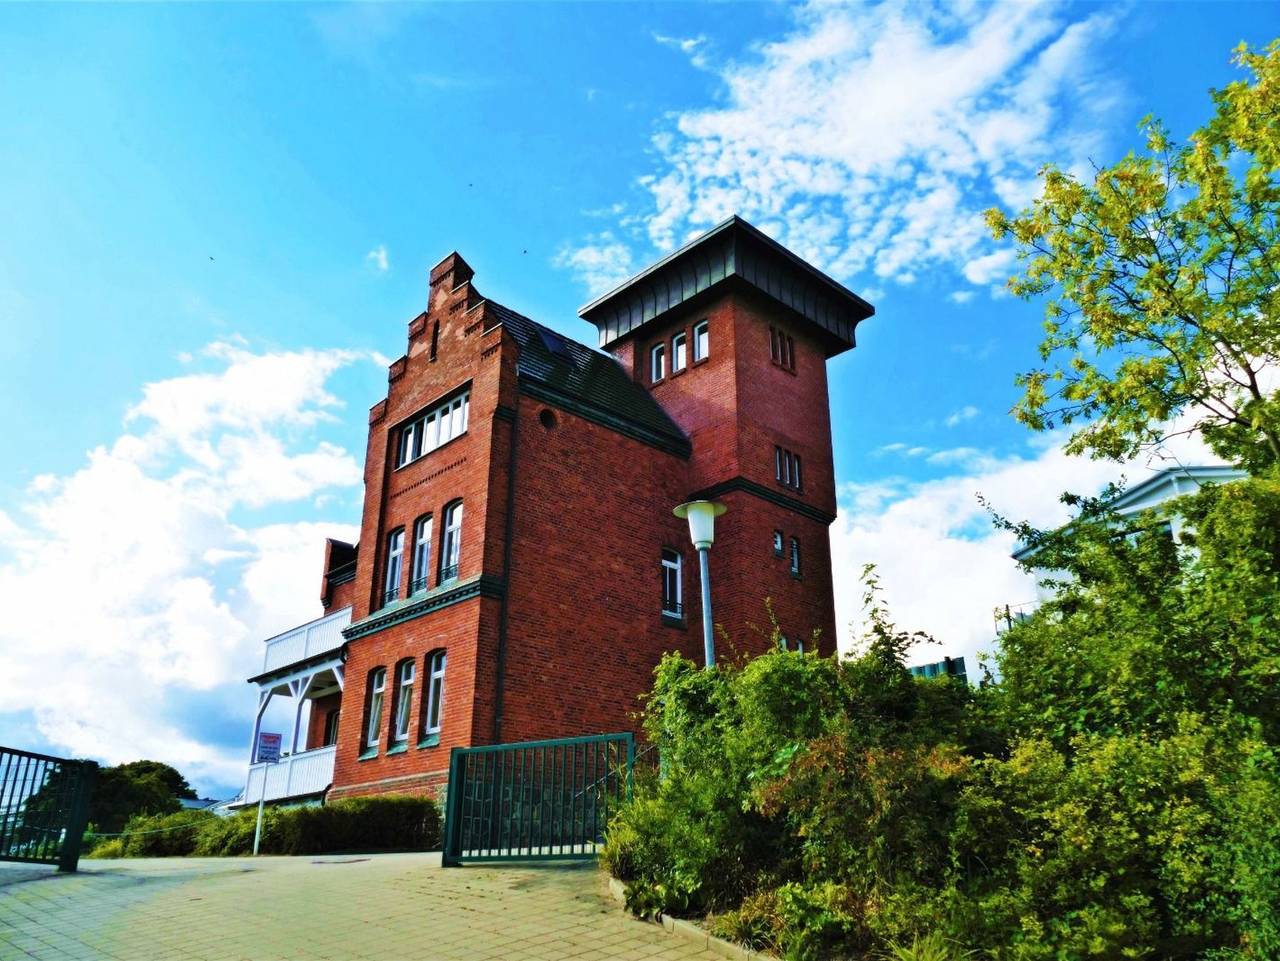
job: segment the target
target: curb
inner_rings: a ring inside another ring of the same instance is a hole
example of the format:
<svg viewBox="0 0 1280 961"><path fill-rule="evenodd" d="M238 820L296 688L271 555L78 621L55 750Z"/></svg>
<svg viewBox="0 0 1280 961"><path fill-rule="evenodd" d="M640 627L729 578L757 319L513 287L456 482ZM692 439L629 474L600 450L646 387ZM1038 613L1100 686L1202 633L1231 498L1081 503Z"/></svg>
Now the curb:
<svg viewBox="0 0 1280 961"><path fill-rule="evenodd" d="M660 924L668 933L689 941L703 949L708 950L732 961L775 961L774 956L752 950L737 944L712 935L699 925L690 921L673 917L663 913L660 917ZM611 896L621 905L625 905L625 901L627 889L625 883L609 875L608 885Z"/></svg>

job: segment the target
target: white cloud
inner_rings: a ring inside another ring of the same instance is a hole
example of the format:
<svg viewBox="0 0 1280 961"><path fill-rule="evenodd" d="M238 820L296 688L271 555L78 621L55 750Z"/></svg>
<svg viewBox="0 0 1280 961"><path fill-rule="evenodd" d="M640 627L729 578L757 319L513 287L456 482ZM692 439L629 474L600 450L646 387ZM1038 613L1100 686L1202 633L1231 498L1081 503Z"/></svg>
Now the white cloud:
<svg viewBox="0 0 1280 961"><path fill-rule="evenodd" d="M1025 520L1042 527L1056 526L1068 520L1068 509L1057 499L1063 491L1094 495L1108 483L1126 479L1132 487L1154 471L1180 463L1216 463L1216 459L1195 439L1181 438L1169 445L1177 460L1145 457L1126 464L1067 456L1063 451L1064 434L1034 437L1025 455L995 457L966 447L935 454L929 460L959 465L958 474L913 484L897 477L840 487L840 513L831 529L839 648L848 652L861 619L860 592L852 588L864 563L876 563L892 614L900 627L930 632L941 644L916 651L918 661L939 660L943 655L972 657L977 650L989 650L994 636L994 610L1032 600L1036 597L1035 579L1019 570L1010 555L1016 545L1012 534L994 529L976 496L981 493L996 510L1013 521Z"/></svg>
<svg viewBox="0 0 1280 961"><path fill-rule="evenodd" d="M319 613L319 569L324 536L355 537L353 524L261 523L253 508L306 501L321 491L358 490L361 472L353 455L313 436L338 402L324 386L331 373L365 356L349 351L254 352L223 342L202 352L215 370L149 383L127 415L125 431L111 443L91 450L84 465L67 475L39 475L15 513L5 514L0 529L0 596L24 600L9 606L0 628L0 713L31 712L40 734L59 749L113 763L147 756L170 762L198 783L226 788L243 777L242 731L247 731L253 701L243 681L261 655L261 639ZM235 728L234 746L226 744L226 728Z"/></svg>
<svg viewBox="0 0 1280 961"><path fill-rule="evenodd" d="M657 38L719 77L723 92L716 105L677 113L652 137L657 166L639 182L648 208L622 240L640 255L667 251L733 213L742 214L802 256L843 279L907 284L942 267L982 289L1009 263L1010 251L995 248L982 220L982 211L993 204L1024 205L1035 189L1037 168L1050 160L1074 169L1095 149L1102 116L1114 106L1116 85L1092 51L1112 27L1111 13L1096 11L1082 19L1064 4L871 4L850 6L816 3L793 9L793 26L782 38L755 46L737 62L710 55L703 38ZM589 238L580 249L595 250L599 242Z"/></svg>
<svg viewBox="0 0 1280 961"><path fill-rule="evenodd" d="M381 244L376 247L367 253L365 258L366 262L372 265L374 269L380 273L388 272L389 266L388 252L385 245Z"/></svg>
<svg viewBox="0 0 1280 961"><path fill-rule="evenodd" d="M584 244L576 247L563 246L553 258L553 266L571 270L575 277L592 296L606 292L635 274L632 250L609 230L591 236Z"/></svg>
<svg viewBox="0 0 1280 961"><path fill-rule="evenodd" d="M974 296L974 291L970 290L957 290L947 295L951 301L958 304L963 304L969 302Z"/></svg>
<svg viewBox="0 0 1280 961"><path fill-rule="evenodd" d="M946 426L950 428L955 427L964 422L977 417L980 412L978 408L972 405L965 405L965 406L947 416L945 420Z"/></svg>

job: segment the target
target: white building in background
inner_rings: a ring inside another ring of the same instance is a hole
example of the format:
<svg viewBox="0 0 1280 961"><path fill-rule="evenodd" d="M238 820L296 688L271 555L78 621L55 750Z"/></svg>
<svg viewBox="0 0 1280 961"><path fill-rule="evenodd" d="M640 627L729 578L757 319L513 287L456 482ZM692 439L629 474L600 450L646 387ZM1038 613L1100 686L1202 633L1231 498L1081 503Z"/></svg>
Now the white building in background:
<svg viewBox="0 0 1280 961"><path fill-rule="evenodd" d="M1161 470L1125 491L1110 501L1110 507L1123 517L1132 517L1177 497L1195 492L1207 484L1221 484L1241 480L1248 476L1244 470L1224 465L1176 467ZM966 664L966 657L948 657L933 662L914 665L910 668L913 674L930 677L946 675L976 683L980 672L976 663ZM1006 605L995 613L994 639L987 650L993 649L999 634L1013 624L1026 617L1050 596L1050 591L1037 582L1035 599ZM1179 543L1185 520L1174 514L1169 519L1170 535ZM1033 548L1021 544L1011 557L1016 561L1026 560L1033 552Z"/></svg>
<svg viewBox="0 0 1280 961"><path fill-rule="evenodd" d="M1108 503L1111 509L1124 518L1133 517L1144 511L1156 508L1174 498L1195 492L1205 485L1228 483L1247 478L1247 472L1227 465L1170 467L1160 471L1133 487L1126 490ZM1027 615L1050 596L1050 592L1037 582L1037 597L1035 601L1015 606L1011 605L997 619L998 630ZM1169 531L1175 543L1179 543L1186 520L1174 513L1169 519ZM1015 561L1022 561L1034 554L1034 549L1021 544L1012 556Z"/></svg>

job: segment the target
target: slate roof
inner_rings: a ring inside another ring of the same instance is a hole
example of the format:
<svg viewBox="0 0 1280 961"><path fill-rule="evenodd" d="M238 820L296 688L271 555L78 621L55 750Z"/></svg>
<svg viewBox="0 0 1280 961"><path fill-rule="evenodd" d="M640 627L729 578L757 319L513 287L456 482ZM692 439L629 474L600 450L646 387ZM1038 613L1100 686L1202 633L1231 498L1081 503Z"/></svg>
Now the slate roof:
<svg viewBox="0 0 1280 961"><path fill-rule="evenodd" d="M687 458L691 449L688 439L646 389L632 381L613 358L564 336L502 305L488 300L487 307L490 316L508 331L519 346L518 370L522 389L582 416L645 442Z"/></svg>

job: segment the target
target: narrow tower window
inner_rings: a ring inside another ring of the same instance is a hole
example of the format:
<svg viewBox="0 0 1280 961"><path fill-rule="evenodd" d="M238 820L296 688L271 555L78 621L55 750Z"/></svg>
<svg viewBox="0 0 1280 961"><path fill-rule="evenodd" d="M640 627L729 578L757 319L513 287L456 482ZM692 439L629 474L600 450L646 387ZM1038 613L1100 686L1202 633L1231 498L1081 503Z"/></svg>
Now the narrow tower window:
<svg viewBox="0 0 1280 961"><path fill-rule="evenodd" d="M706 360L709 356L709 321L703 320L693 327L694 353L693 358L695 362Z"/></svg>
<svg viewBox="0 0 1280 961"><path fill-rule="evenodd" d="M650 369L651 382L656 383L665 377L665 346L662 344L658 344L651 347L650 357L651 371Z"/></svg>
<svg viewBox="0 0 1280 961"><path fill-rule="evenodd" d="M793 576L800 576L801 572L801 560L800 545L799 540L795 537L790 538L790 571Z"/></svg>
<svg viewBox="0 0 1280 961"><path fill-rule="evenodd" d="M687 341L685 332L680 332L673 337L672 342L672 372L674 373L682 370L686 367L687 361Z"/></svg>

